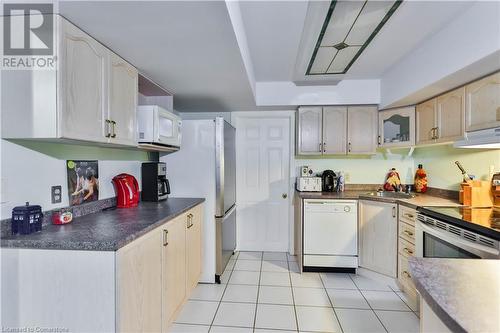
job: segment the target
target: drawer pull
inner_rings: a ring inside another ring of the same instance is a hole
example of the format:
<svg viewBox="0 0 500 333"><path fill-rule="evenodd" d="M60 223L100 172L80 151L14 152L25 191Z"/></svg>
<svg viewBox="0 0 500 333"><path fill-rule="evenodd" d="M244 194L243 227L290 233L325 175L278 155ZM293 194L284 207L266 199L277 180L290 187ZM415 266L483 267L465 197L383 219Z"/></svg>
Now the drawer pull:
<svg viewBox="0 0 500 333"><path fill-rule="evenodd" d="M413 251L405 247L403 250L405 252L410 255L413 255Z"/></svg>
<svg viewBox="0 0 500 333"><path fill-rule="evenodd" d="M413 236L414 234L414 233L408 230L404 230L403 233L409 236Z"/></svg>
<svg viewBox="0 0 500 333"><path fill-rule="evenodd" d="M163 232L163 246L167 246L168 244L168 230L164 229Z"/></svg>
<svg viewBox="0 0 500 333"><path fill-rule="evenodd" d="M194 224L193 225L192 220L194 215L192 214L188 214L187 217L187 227L188 229L192 227Z"/></svg>
<svg viewBox="0 0 500 333"><path fill-rule="evenodd" d="M409 218L410 219L414 219L414 215L408 213L404 213L403 216Z"/></svg>
<svg viewBox="0 0 500 333"><path fill-rule="evenodd" d="M402 274L404 277L412 279L411 278L411 276L407 271L403 271Z"/></svg>

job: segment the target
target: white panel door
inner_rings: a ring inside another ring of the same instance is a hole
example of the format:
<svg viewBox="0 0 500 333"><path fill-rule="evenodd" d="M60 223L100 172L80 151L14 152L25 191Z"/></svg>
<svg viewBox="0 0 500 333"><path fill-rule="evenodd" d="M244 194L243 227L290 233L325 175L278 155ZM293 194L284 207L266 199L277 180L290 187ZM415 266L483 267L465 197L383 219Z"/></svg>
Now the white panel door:
<svg viewBox="0 0 500 333"><path fill-rule="evenodd" d="M237 211L238 250L273 251L287 251L289 243L289 188L290 126L290 118L252 118L236 117L236 125Z"/></svg>

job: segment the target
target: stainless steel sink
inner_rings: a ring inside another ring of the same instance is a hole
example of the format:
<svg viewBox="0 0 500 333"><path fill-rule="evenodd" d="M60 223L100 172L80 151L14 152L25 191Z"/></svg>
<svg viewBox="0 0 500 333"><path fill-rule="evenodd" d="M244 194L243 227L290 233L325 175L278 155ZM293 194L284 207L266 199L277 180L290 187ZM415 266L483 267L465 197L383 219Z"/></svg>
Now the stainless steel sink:
<svg viewBox="0 0 500 333"><path fill-rule="evenodd" d="M416 195L403 192L398 192L381 191L377 192L371 192L364 194L367 196L380 197L384 198L403 199L410 199L416 197Z"/></svg>

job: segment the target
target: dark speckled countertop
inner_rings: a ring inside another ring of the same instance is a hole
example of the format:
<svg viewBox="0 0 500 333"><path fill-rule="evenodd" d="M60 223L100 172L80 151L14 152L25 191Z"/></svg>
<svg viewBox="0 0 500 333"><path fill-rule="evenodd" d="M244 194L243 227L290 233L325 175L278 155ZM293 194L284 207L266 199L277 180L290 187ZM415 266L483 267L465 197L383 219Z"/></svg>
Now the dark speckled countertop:
<svg viewBox="0 0 500 333"><path fill-rule="evenodd" d="M449 329L454 332L500 332L500 260L474 259L452 259L430 258L419 258L411 257L409 261L411 273L417 289L426 302Z"/></svg>
<svg viewBox="0 0 500 333"><path fill-rule="evenodd" d="M457 200L439 197L427 194L415 194L415 198L403 199L399 199L383 197L373 196L367 194L374 191L364 190L347 190L343 192L305 192L295 191L297 196L303 199L347 199L354 200L361 199L401 204L416 209L417 207L430 206L460 206Z"/></svg>
<svg viewBox="0 0 500 333"><path fill-rule="evenodd" d="M18 235L5 237L0 240L2 248L58 249L65 250L115 251L148 232L205 201L203 198L171 198L160 203L148 202L140 202L139 207L109 210L83 216L74 219L69 225L50 225L44 226L41 232L25 235Z"/></svg>

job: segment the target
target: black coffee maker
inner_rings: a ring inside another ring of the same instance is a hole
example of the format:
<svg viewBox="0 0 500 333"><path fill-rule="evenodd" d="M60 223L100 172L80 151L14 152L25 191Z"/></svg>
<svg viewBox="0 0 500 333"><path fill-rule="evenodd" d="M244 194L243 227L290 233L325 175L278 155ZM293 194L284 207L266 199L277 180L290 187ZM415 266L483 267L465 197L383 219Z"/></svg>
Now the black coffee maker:
<svg viewBox="0 0 500 333"><path fill-rule="evenodd" d="M332 192L336 191L337 187L337 176L334 171L330 170L324 170L322 176L322 191L327 192Z"/></svg>
<svg viewBox="0 0 500 333"><path fill-rule="evenodd" d="M162 162L149 162L142 164L142 191L141 193L142 201L151 201L155 202L167 199L170 192L170 188L168 179L166 177L166 164Z"/></svg>

